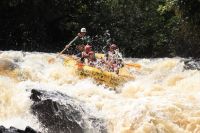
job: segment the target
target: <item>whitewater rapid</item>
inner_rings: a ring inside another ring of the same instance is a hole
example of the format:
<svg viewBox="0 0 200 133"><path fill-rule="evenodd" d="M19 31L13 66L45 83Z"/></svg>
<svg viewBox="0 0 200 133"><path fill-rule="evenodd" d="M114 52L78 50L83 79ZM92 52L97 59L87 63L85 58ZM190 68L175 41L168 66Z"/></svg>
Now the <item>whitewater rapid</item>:
<svg viewBox="0 0 200 133"><path fill-rule="evenodd" d="M133 62L141 64L141 69L130 68L130 70L137 79L129 81L121 86L117 87L115 91L108 88L103 85L98 85L93 79L89 78L81 80L75 72L73 67L66 67L63 63L63 58L59 57L57 59L55 54L47 53L32 53L17 51L2 51L0 54L0 58L9 60L15 63L18 67L14 72L6 71L0 71L0 125L3 125L7 127L14 126L23 130L26 126L30 126L39 131L45 132L43 125L39 122L35 116L31 114L30 109L32 102L29 97L30 97L30 89L40 89L50 91L58 91L72 97L84 102L85 105L88 109L89 114L93 116L104 120L107 128L107 133L148 133L152 132L167 133L179 133L200 132L200 71L196 70L185 70L182 58L170 58L148 59L127 59L128 64ZM88 132L98 132L98 130L89 130ZM50 58L54 61L49 62Z"/></svg>

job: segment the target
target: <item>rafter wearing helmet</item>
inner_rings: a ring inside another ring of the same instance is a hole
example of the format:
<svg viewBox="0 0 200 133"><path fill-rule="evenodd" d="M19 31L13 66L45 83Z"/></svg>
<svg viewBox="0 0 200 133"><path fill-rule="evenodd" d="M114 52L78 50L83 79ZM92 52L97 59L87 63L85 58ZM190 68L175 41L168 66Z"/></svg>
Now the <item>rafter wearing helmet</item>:
<svg viewBox="0 0 200 133"><path fill-rule="evenodd" d="M85 33L87 33L86 28L81 28L79 33L78 33L76 38L70 45L66 45L65 48L68 47L66 48L72 47L71 50L72 54L74 54L78 57L81 57L82 56L81 52L85 51L84 50L85 45L92 42L91 38Z"/></svg>

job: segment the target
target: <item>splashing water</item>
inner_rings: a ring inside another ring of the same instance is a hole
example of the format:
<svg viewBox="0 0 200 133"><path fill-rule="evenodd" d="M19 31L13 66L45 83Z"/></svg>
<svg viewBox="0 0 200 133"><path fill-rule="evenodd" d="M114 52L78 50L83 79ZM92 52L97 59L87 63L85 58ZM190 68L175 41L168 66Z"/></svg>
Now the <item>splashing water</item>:
<svg viewBox="0 0 200 133"><path fill-rule="evenodd" d="M30 112L30 107L32 103L29 98L30 94L29 90L33 88L46 90L49 91L58 91L84 102L89 109L88 112L97 118L103 119L106 123L107 129L109 133L135 133L164 132L169 133L174 132L200 132L200 71L196 70L184 70L184 64L181 58L142 59L135 61L143 66L140 70L130 70L137 79L129 81L116 89L117 91L110 90L102 85L98 85L95 81L90 78L80 80L73 67L68 67L64 66L62 58L54 58L57 55L45 53L27 53L12 51L5 51L0 54L0 59L9 59L16 63L19 67L13 72L14 74L9 73L1 74L0 77L0 125L8 126L13 126L24 129L26 126L30 126L38 130L43 131L42 126L38 120ZM52 64L47 61L52 58L56 59ZM126 61L129 62L133 62L133 58ZM98 132L93 129L88 132Z"/></svg>

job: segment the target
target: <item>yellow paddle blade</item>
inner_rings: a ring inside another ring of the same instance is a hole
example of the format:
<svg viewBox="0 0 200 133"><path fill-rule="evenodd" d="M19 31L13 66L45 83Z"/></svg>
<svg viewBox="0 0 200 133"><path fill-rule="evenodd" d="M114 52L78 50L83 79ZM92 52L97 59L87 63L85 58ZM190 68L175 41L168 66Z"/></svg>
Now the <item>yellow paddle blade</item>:
<svg viewBox="0 0 200 133"><path fill-rule="evenodd" d="M140 64L132 63L126 63L125 65L129 67L141 68L141 65Z"/></svg>

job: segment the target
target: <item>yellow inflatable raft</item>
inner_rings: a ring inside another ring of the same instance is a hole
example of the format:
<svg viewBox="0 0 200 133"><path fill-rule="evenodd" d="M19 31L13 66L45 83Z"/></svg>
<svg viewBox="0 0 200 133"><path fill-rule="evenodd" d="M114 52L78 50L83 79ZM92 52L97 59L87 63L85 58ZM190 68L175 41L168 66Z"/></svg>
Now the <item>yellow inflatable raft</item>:
<svg viewBox="0 0 200 133"><path fill-rule="evenodd" d="M97 82L101 84L104 84L109 87L114 88L128 81L129 80L133 80L134 78L135 77L128 72L126 67L124 67L119 70L119 74L117 74L113 72L104 71L100 69L93 67L85 65L81 63L79 63L74 59L72 58L68 59L70 58L64 60L66 61L64 62L65 66L75 67L77 73L80 77L81 78L86 78L90 77L94 79Z"/></svg>

